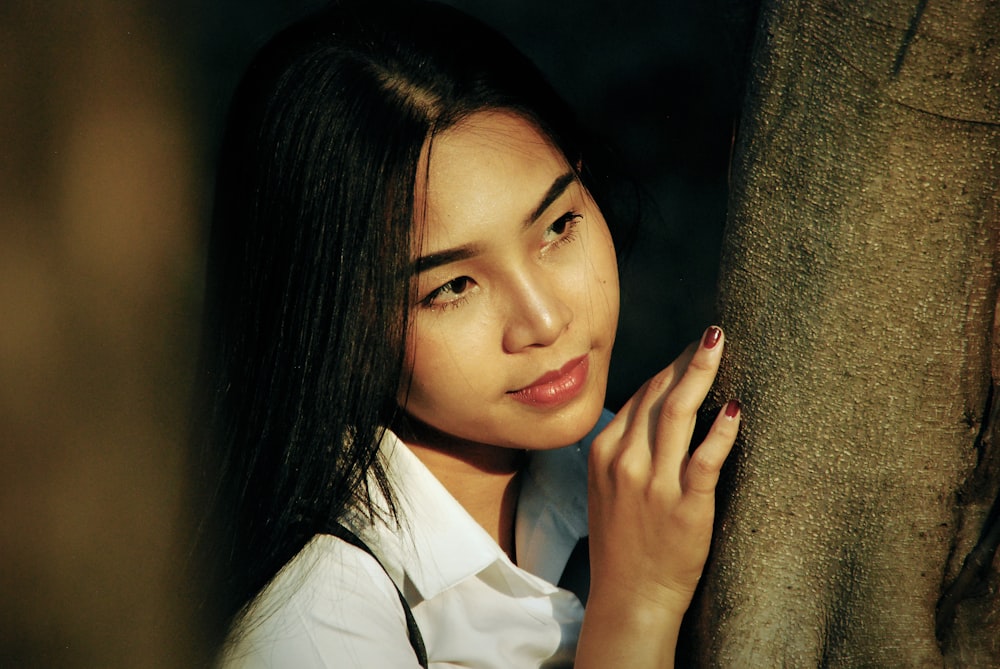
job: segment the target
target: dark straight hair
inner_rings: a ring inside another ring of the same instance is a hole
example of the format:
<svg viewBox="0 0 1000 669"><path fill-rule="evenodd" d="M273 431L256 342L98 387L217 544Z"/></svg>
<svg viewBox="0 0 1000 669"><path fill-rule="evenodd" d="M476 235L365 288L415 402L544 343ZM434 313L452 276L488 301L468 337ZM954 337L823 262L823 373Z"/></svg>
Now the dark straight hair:
<svg viewBox="0 0 1000 669"><path fill-rule="evenodd" d="M575 166L583 153L571 113L530 62L492 29L450 7L425 1L340 2L280 32L255 56L234 95L219 159L214 213L209 245L206 308L205 380L208 392L207 475L217 489L203 534L221 575L213 583L218 619L226 624L315 534L323 532L351 509L374 516L371 485L392 504L393 494L377 455L380 438L399 410L395 400L401 382L410 286L414 186L422 148L433 136L479 110L512 109L537 125Z"/></svg>

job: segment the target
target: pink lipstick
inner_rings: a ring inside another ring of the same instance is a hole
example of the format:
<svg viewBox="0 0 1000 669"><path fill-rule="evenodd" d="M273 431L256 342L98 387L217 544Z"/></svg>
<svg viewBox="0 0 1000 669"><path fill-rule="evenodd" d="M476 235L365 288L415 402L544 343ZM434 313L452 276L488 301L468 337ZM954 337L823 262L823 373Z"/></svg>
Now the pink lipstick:
<svg viewBox="0 0 1000 669"><path fill-rule="evenodd" d="M585 355L569 361L558 370L545 373L529 385L523 388L507 393L515 399L526 404L542 407L554 407L568 402L577 396L583 389L589 370L589 356Z"/></svg>

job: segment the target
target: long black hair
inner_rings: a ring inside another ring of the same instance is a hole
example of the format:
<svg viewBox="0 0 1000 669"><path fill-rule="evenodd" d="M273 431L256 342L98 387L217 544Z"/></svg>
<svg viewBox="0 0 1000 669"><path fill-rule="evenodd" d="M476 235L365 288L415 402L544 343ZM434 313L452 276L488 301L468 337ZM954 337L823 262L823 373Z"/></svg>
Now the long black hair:
<svg viewBox="0 0 1000 669"><path fill-rule="evenodd" d="M421 149L430 138L478 110L510 109L533 121L576 166L583 152L572 115L533 65L496 32L452 8L426 1L340 2L280 32L256 55L234 95L220 156L209 250L206 305L207 443L214 455L206 469L219 486L206 530L221 576L214 585L220 620L227 622L313 537L353 508L373 514L371 484L391 503L393 495L376 453L382 433L393 421L401 378L410 288L414 188Z"/></svg>

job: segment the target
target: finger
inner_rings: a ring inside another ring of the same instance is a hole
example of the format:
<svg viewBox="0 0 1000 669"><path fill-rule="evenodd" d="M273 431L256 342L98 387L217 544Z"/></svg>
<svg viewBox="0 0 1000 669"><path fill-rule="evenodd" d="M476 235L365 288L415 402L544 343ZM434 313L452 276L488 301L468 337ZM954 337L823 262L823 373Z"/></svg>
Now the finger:
<svg viewBox="0 0 1000 669"><path fill-rule="evenodd" d="M599 439L611 443L619 444L623 447L629 442L638 439L642 440L644 449L650 450L651 439L655 436L655 431L651 431L650 425L655 425L655 419L664 396L673 386L694 353L696 347L692 345L676 360L642 385L628 400L602 432ZM610 456L610 449L605 449Z"/></svg>
<svg viewBox="0 0 1000 669"><path fill-rule="evenodd" d="M687 452L694 429L698 410L710 390L718 370L724 345L724 333L716 326L709 327L695 349L686 367L664 398L655 423L655 440L654 467L665 467L670 471L676 471Z"/></svg>
<svg viewBox="0 0 1000 669"><path fill-rule="evenodd" d="M714 326L707 330L701 341L692 343L673 363L646 382L623 406L612 421L592 444L591 453L592 471L606 471L612 467L639 471L650 465L655 451L667 449L676 452L671 459L675 472L679 471L679 459L686 455L694 425L696 412L707 391L718 365L716 361L705 389L693 404L688 416L676 421L678 437L667 441L667 447L658 446L662 407L683 378L688 377L688 369L702 350L720 349L715 357L721 355L722 330Z"/></svg>
<svg viewBox="0 0 1000 669"><path fill-rule="evenodd" d="M719 412L705 439L691 455L685 470L683 484L684 494L696 497L714 497L721 469L735 442L741 420L741 408L738 400L730 400Z"/></svg>

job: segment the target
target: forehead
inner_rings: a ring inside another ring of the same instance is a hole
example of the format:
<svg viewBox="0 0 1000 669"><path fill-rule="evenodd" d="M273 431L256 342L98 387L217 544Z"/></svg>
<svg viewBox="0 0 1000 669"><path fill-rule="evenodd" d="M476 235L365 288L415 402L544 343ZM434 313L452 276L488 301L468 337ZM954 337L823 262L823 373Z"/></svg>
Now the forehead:
<svg viewBox="0 0 1000 669"><path fill-rule="evenodd" d="M504 219L511 216L526 216L555 179L568 171L568 162L560 150L531 122L513 112L491 111L473 114L454 126L435 136L425 147L415 193L419 223L425 234L433 234L435 228L442 226L450 228L463 222Z"/></svg>
<svg viewBox="0 0 1000 669"><path fill-rule="evenodd" d="M434 141L434 156L438 154L440 145L451 151L471 150L508 151L520 152L528 156L533 156L539 152L562 155L536 123L523 115L511 110L488 110L474 113L464 118L452 126L436 134Z"/></svg>

